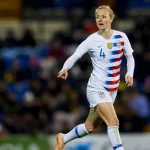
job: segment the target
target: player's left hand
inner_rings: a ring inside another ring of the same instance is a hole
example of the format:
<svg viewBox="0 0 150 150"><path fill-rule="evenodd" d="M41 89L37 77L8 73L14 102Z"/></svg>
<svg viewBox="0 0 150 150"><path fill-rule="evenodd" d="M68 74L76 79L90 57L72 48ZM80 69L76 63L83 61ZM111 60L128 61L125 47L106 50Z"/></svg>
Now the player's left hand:
<svg viewBox="0 0 150 150"><path fill-rule="evenodd" d="M125 77L125 81L127 86L132 86L133 84L133 78L131 76L127 75Z"/></svg>

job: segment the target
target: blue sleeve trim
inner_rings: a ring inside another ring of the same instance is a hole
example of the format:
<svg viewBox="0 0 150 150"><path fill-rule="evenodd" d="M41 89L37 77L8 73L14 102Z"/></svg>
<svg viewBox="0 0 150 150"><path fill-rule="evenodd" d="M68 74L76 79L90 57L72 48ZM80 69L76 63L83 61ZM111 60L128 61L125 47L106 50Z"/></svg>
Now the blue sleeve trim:
<svg viewBox="0 0 150 150"><path fill-rule="evenodd" d="M114 146L113 149L116 150L120 147L123 147L123 145L121 144Z"/></svg>
<svg viewBox="0 0 150 150"><path fill-rule="evenodd" d="M78 138L81 138L78 132L78 126L75 127L75 132Z"/></svg>

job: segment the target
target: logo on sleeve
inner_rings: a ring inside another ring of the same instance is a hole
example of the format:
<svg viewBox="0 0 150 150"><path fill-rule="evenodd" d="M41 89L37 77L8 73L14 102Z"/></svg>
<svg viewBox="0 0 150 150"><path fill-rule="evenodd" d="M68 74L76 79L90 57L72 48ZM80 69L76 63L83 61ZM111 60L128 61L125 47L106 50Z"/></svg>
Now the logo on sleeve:
<svg viewBox="0 0 150 150"><path fill-rule="evenodd" d="M101 45L99 46L97 47L99 48L103 46Z"/></svg>

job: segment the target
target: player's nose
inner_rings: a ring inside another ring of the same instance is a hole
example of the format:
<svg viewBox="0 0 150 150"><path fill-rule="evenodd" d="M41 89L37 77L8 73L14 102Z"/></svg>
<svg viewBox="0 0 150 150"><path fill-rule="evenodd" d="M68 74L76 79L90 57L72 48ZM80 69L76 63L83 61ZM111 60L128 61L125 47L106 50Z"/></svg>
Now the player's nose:
<svg viewBox="0 0 150 150"><path fill-rule="evenodd" d="M99 18L98 22L101 23L102 22L102 18Z"/></svg>

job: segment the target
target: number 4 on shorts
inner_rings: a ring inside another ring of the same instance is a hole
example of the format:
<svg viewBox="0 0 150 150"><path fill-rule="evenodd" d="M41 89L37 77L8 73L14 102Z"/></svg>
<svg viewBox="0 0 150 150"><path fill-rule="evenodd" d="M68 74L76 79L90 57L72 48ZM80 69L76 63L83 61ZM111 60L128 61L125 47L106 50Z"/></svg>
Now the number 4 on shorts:
<svg viewBox="0 0 150 150"><path fill-rule="evenodd" d="M102 50L102 47L100 50L100 57L101 57L105 58L105 54Z"/></svg>

